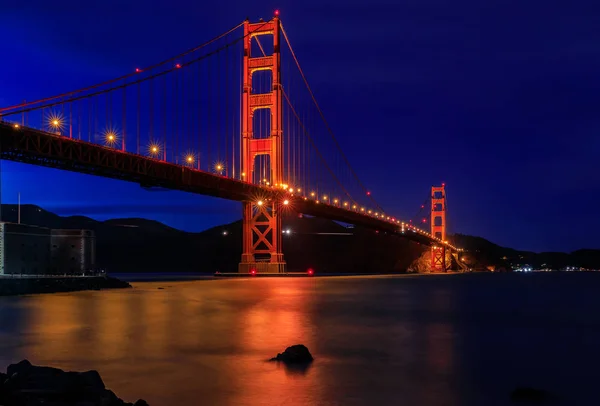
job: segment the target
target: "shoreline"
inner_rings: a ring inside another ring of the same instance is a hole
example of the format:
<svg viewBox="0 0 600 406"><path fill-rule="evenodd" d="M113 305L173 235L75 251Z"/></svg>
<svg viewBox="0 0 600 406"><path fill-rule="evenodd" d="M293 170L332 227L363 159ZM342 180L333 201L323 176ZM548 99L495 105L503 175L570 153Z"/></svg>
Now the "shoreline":
<svg viewBox="0 0 600 406"><path fill-rule="evenodd" d="M95 290L118 289L132 288L132 286L127 282L111 276L72 276L46 277L42 276L24 277L9 277L0 277L0 296L13 296L38 294L73 292Z"/></svg>

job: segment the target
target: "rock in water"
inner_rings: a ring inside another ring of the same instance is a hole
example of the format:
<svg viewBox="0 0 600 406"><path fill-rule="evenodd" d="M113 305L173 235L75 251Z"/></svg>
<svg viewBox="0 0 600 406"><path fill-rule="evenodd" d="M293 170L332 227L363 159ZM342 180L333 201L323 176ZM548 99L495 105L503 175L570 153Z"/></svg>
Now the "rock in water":
<svg viewBox="0 0 600 406"><path fill-rule="evenodd" d="M97 371L77 372L68 372L55 368L39 366L33 366L27 359L11 365L7 368L7 375L0 374L0 405L7 406L41 406L45 405L60 406L78 405L95 406L149 406L145 401L139 400L134 404L125 402L120 399L111 391L106 389L101 377Z"/></svg>
<svg viewBox="0 0 600 406"><path fill-rule="evenodd" d="M300 344L287 347L283 353L279 353L276 357L272 358L271 361L279 361L283 362L287 364L296 364L309 363L313 361L313 358L307 347L301 344Z"/></svg>
<svg viewBox="0 0 600 406"><path fill-rule="evenodd" d="M511 400L519 402L532 402L537 403L545 401L549 399L549 394L545 391L529 387L517 387L511 394Z"/></svg>

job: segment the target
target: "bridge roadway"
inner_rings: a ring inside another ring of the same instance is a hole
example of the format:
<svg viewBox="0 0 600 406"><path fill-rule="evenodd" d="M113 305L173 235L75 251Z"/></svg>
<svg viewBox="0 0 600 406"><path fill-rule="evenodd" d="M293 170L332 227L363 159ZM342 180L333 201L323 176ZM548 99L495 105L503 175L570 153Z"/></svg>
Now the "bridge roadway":
<svg viewBox="0 0 600 406"><path fill-rule="evenodd" d="M291 208L297 212L318 217L326 218L398 235L425 245L441 244L426 234L407 227L403 234L400 224L321 202L319 203L301 196L291 194L286 191L254 184L136 154L131 153L26 127L15 128L13 123L0 122L0 159L77 172L138 183L143 186L155 186L238 201L251 201L277 199L281 201L287 199Z"/></svg>

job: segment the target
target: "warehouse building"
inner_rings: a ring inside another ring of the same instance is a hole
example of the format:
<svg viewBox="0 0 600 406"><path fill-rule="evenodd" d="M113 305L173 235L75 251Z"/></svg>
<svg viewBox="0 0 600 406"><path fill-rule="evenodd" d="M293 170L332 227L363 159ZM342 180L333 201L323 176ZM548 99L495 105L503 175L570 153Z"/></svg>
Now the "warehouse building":
<svg viewBox="0 0 600 406"><path fill-rule="evenodd" d="M52 230L48 228L5 222L0 222L0 275L20 274L27 275L48 275L80 274L95 269L95 236L92 230Z"/></svg>

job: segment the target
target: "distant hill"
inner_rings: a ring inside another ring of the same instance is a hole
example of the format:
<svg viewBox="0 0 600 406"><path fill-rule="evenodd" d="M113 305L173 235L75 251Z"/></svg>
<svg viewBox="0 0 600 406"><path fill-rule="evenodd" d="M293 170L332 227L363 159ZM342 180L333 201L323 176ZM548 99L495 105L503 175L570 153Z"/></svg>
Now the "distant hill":
<svg viewBox="0 0 600 406"><path fill-rule="evenodd" d="M113 273L124 272L235 272L241 256L241 221L212 228L199 233L190 233L175 229L156 221L139 218L128 218L99 221L83 216L59 216L34 205L21 205L21 223L53 228L88 229L96 232L98 265ZM293 233L283 235L283 247L289 271L302 271L312 267L321 272L405 272L413 261L418 258L426 251L426 247L398 237L358 227L349 228L327 219L307 217L290 216L283 219L284 229L290 229ZM572 253L534 253L502 247L479 237L457 234L450 237L453 242L466 250L462 255L470 267L483 270L489 267L510 269L510 264L526 264L537 267L544 266L559 268L566 266L580 266L588 268L600 268L600 250L579 250ZM17 222L17 206L4 204L1 208L2 221Z"/></svg>
<svg viewBox="0 0 600 406"><path fill-rule="evenodd" d="M96 233L97 259L98 265L113 273L124 272L235 272L241 256L241 221L212 228L199 233L189 233L172 228L156 221L138 218L128 218L99 221L83 216L62 217L34 205L21 205L21 223L53 228L83 228L92 230ZM283 247L289 271L303 271L311 267L320 272L403 272L423 250L423 246L403 239L370 230L358 228L349 229L333 221L317 218L291 216L283 219L284 229L291 229L291 234L283 235ZM17 205L2 205L2 221L17 222Z"/></svg>
<svg viewBox="0 0 600 406"><path fill-rule="evenodd" d="M546 268L561 269L569 266L573 266L594 269L600 269L600 249L581 249L570 253L556 252L548 252L536 253L528 251L521 251L500 246L480 237L471 236L459 234L455 234L451 238L454 243L458 246L463 247L467 250L462 256L466 258L468 265L475 265L479 267L489 267L510 269L514 266L523 266L528 265L534 268Z"/></svg>

